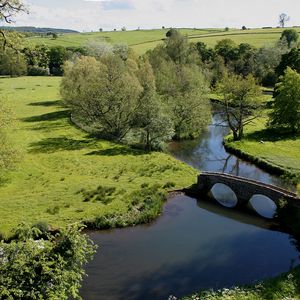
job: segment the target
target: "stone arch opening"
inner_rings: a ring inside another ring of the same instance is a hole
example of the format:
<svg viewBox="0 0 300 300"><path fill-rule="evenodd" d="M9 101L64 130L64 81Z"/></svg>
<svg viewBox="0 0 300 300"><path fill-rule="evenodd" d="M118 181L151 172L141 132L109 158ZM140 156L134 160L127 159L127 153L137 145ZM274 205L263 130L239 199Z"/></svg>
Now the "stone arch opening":
<svg viewBox="0 0 300 300"><path fill-rule="evenodd" d="M265 218L271 219L275 217L277 210L277 206L275 202L270 198L264 195L260 194L254 194L249 201L250 206L261 216Z"/></svg>
<svg viewBox="0 0 300 300"><path fill-rule="evenodd" d="M236 193L228 186L224 184L220 183L216 183L211 189L210 192L215 200L220 204L225 207L229 208L233 208L237 206L238 202L238 199Z"/></svg>

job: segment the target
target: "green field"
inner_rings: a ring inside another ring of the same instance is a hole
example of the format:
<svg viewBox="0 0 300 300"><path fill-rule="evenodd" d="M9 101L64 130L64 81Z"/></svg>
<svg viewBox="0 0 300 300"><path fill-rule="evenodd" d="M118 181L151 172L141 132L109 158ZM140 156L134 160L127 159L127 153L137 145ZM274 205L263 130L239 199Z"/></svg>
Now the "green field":
<svg viewBox="0 0 300 300"><path fill-rule="evenodd" d="M122 42L126 43L136 51L136 53L141 54L145 53L147 50L152 49L157 45L162 42L168 29L162 29L158 30L145 30L127 31L123 32L119 31L115 32L93 32L89 33L67 34L60 35L57 39L53 39L50 37L31 37L27 39L28 43L33 45L40 44L44 44L50 46L55 46L59 45L67 47L70 46L82 46L90 40L106 41L113 44L115 43ZM238 30L231 30L226 32L222 29L181 29L179 30L182 34L187 35L191 42L197 42L202 41L206 43L210 46L214 46L218 41L228 37L237 43L249 43L257 47L274 43L279 39L283 29L279 28L274 28L272 29L262 29ZM300 34L300 28L295 28L299 32Z"/></svg>
<svg viewBox="0 0 300 300"><path fill-rule="evenodd" d="M167 183L174 183L174 188L187 187L196 181L196 171L166 154L160 153L147 153L131 150L130 148L105 141L99 141L89 137L86 133L74 127L69 120L69 114L62 105L59 94L60 77L23 77L14 79L8 78L0 78L0 86L1 94L15 115L15 124L9 135L15 146L20 153L20 162L16 165L16 169L7 174L8 182L0 187L0 232L7 234L17 225L21 222L31 223L45 221L55 227L76 221L91 220L103 215L114 214L127 215L129 210L139 209L137 202L132 208L131 200L133 191L140 191L142 184L163 186ZM116 191L108 198L109 202L94 201L84 202L86 196L82 191L94 193L99 186L106 187L117 187Z"/></svg>
<svg viewBox="0 0 300 300"><path fill-rule="evenodd" d="M263 117L256 120L250 125L246 126L245 131L245 137L242 141L234 142L229 139L226 143L228 146L238 150L250 156L255 160L259 160L267 163L268 165L277 167L290 174L298 176L300 178L300 135L294 134L293 135L281 134L275 131L267 130L266 126L268 119L267 117Z"/></svg>

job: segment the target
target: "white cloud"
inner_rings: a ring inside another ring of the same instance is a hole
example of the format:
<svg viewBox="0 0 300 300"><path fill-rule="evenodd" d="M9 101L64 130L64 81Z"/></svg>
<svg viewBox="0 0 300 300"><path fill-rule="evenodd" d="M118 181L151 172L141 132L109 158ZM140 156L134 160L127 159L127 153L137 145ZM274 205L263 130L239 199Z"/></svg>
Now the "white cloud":
<svg viewBox="0 0 300 300"><path fill-rule="evenodd" d="M96 30L100 27L107 29L120 28L124 26L131 29L142 28L159 28L163 25L167 27L240 27L244 25L248 27L276 26L278 17L281 12L285 12L292 17L289 25L300 25L300 0L253 0L249 1L235 0L132 0L53 0L49 1L41 0L26 0L30 5L30 16L24 15L17 18L17 25L25 25L68 28L80 30Z"/></svg>

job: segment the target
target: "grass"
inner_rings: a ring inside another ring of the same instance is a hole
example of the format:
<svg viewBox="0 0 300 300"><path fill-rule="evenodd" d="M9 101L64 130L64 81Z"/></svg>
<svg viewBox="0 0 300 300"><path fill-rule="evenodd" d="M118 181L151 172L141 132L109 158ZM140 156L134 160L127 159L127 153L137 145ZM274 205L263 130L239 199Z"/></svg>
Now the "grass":
<svg viewBox="0 0 300 300"><path fill-rule="evenodd" d="M69 120L69 112L63 107L59 94L60 77L23 77L21 78L0 78L0 89L2 97L13 110L15 119L14 126L9 133L10 138L20 153L20 160L14 169L7 174L7 182L0 187L0 232L8 236L19 223L24 222L31 224L39 222L46 222L55 228L77 221L83 221L93 226L97 218L97 225L102 226L104 217L106 226L124 226L145 221L159 214L165 195L162 188L171 186L177 189L189 186L195 182L197 171L163 153L147 153L133 150L128 147L106 141L96 140L90 137L84 132L74 127Z"/></svg>
<svg viewBox="0 0 300 300"><path fill-rule="evenodd" d="M112 43L124 42L134 49L136 53L141 54L145 53L148 50L153 48L162 42L168 29L161 29L159 30L140 30L120 32L97 32L73 34L66 34L60 35L57 39L53 39L50 37L31 37L27 39L28 43L33 45L42 44L50 46L55 46L59 45L67 47L70 46L83 46L87 41L92 40L106 41ZM256 47L260 47L264 45L273 44L279 39L283 29L279 28L265 29L235 30L224 31L223 29L185 29L183 28L179 30L183 34L187 35L190 41L195 43L201 41L212 47L220 40L226 38L230 38L238 44L243 43L249 43ZM295 28L296 29L300 34L300 28Z"/></svg>
<svg viewBox="0 0 300 300"><path fill-rule="evenodd" d="M230 137L226 141L226 146L247 156L252 161L260 163L264 163L272 168L280 170L288 175L293 176L300 177L300 135L294 134L279 133L278 131L267 129L267 123L268 119L267 115L267 111L265 111L265 116L256 120L250 125L246 126L245 131L245 136L242 141L234 142Z"/></svg>
<svg viewBox="0 0 300 300"><path fill-rule="evenodd" d="M251 287L239 287L231 289L225 289L217 291L205 291L195 295L188 297L181 298L184 300L264 300L293 300L300 299L300 268L297 268L287 274L282 275L274 279L268 280Z"/></svg>

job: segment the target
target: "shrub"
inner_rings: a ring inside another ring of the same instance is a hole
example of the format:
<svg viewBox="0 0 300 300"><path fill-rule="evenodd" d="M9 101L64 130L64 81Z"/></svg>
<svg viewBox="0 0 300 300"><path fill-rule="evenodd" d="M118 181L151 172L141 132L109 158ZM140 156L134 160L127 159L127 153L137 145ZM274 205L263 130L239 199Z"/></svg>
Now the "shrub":
<svg viewBox="0 0 300 300"><path fill-rule="evenodd" d="M28 76L49 76L50 74L50 73L49 69L41 68L43 67L33 66L29 66L28 69Z"/></svg>

